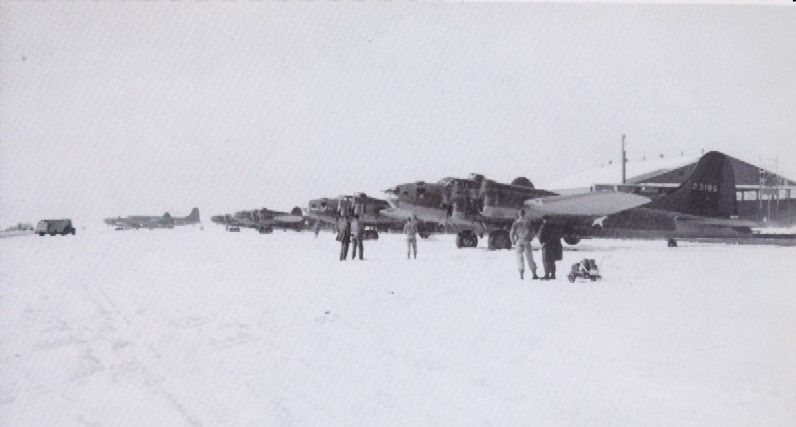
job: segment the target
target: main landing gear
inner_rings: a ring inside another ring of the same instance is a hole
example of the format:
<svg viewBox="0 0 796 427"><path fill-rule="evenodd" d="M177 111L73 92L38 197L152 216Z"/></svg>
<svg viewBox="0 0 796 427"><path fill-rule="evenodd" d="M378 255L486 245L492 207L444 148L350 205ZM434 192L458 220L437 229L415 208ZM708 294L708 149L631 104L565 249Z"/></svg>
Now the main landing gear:
<svg viewBox="0 0 796 427"><path fill-rule="evenodd" d="M494 230L489 233L488 240L488 249L490 250L511 249L512 247L511 238L510 240L509 232L505 230Z"/></svg>
<svg viewBox="0 0 796 427"><path fill-rule="evenodd" d="M478 238L476 234L470 230L466 230L458 233L456 239L456 244L457 248L470 247L477 247L478 242Z"/></svg>

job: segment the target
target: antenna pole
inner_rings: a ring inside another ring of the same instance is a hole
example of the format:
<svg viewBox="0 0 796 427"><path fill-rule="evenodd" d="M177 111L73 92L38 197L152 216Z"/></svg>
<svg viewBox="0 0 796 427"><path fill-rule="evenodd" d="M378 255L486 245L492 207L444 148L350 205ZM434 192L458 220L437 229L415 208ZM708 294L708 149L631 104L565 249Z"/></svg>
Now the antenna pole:
<svg viewBox="0 0 796 427"><path fill-rule="evenodd" d="M626 161L627 163L626 154L626 136L624 133L622 136L622 142L621 165L621 183L624 184L626 183Z"/></svg>

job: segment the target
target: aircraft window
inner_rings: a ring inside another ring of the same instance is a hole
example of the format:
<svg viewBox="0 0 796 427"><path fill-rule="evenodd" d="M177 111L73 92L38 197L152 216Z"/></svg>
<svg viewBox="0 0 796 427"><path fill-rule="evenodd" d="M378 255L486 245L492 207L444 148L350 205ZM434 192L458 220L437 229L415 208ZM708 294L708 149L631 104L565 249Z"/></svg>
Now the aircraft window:
<svg viewBox="0 0 796 427"><path fill-rule="evenodd" d="M422 199L425 198L426 193L426 189L424 188L418 188L417 191L417 196Z"/></svg>

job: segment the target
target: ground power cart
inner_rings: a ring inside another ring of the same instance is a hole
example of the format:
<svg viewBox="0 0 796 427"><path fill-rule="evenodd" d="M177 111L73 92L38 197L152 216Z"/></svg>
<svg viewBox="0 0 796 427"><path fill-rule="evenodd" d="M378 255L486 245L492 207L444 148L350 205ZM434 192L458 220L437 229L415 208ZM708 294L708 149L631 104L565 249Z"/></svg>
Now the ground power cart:
<svg viewBox="0 0 796 427"><path fill-rule="evenodd" d="M582 279L589 280L593 282L601 278L599 269L594 259L584 259L579 262L572 265L568 278L571 283L575 283L576 279Z"/></svg>

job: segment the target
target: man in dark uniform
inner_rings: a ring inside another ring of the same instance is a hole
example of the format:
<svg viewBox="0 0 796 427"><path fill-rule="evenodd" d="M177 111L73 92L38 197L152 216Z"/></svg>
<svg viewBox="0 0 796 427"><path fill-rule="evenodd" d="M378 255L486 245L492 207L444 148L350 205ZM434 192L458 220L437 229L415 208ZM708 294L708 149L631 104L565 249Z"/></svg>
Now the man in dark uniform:
<svg viewBox="0 0 796 427"><path fill-rule="evenodd" d="M352 243L352 261L356 258L357 254L357 250L359 250L359 259L364 260L363 238L364 236L364 228L361 223L358 214L355 214L353 219L350 225L351 229Z"/></svg>
<svg viewBox="0 0 796 427"><path fill-rule="evenodd" d="M342 261L347 258L349 245L351 236L351 225L348 216L344 216L339 219L338 224L338 231L337 240L341 242L340 260Z"/></svg>
<svg viewBox="0 0 796 427"><path fill-rule="evenodd" d="M549 217L545 215L542 219L542 224L539 233L539 241L542 247L542 256L545 273L541 280L554 280L556 268L555 262L562 259L562 254L563 250L560 235L555 226L549 222Z"/></svg>

